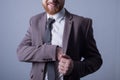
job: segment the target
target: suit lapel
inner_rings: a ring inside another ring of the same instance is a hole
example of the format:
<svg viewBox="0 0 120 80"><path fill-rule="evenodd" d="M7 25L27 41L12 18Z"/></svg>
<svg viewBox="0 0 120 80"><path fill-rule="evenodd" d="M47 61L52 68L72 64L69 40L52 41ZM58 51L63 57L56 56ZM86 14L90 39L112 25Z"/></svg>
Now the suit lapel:
<svg viewBox="0 0 120 80"><path fill-rule="evenodd" d="M71 30L72 24L72 15L69 15L71 14L67 11L66 10L65 17L66 15L65 20L65 24L63 36L63 52L66 53L67 49L67 47L68 43Z"/></svg>
<svg viewBox="0 0 120 80"><path fill-rule="evenodd" d="M45 34L46 23L47 17L46 13L43 13L43 14L40 20L39 21L39 29L40 27L39 31L40 29L41 39L42 41L40 42L43 42L44 32Z"/></svg>

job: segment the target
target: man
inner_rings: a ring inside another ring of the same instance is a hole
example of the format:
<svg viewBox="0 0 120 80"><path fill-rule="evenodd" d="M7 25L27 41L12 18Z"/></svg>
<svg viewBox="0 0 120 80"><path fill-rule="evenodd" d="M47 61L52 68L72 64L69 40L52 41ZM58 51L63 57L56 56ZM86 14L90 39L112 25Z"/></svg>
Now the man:
<svg viewBox="0 0 120 80"><path fill-rule="evenodd" d="M78 80L82 77L94 72L99 69L102 63L101 55L100 55L98 50L96 46L96 43L93 36L92 21L91 19L75 15L68 12L64 7L65 0L42 0L42 4L46 12L37 15L32 17L30 20L30 26L23 40L20 44L17 50L18 57L20 61L29 62L33 63L32 64L32 68L30 76L31 80L51 80L50 78L54 78L52 80ZM52 20L50 24L49 19L50 18L55 19L53 20ZM48 73L52 74L50 77ZM50 65L52 65L51 69ZM51 71L48 70L52 69L51 70ZM51 27L50 29L48 28ZM49 72L54 72L52 73Z"/></svg>

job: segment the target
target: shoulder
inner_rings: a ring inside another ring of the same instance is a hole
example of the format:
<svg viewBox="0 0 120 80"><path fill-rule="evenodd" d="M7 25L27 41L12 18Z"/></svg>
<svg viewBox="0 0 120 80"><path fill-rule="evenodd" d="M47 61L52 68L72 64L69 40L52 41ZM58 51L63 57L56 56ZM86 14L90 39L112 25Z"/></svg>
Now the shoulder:
<svg viewBox="0 0 120 80"><path fill-rule="evenodd" d="M44 17L45 17L46 13L44 12L42 13L40 13L35 15L30 18L30 24L32 22L36 22L40 20Z"/></svg>
<svg viewBox="0 0 120 80"><path fill-rule="evenodd" d="M81 16L74 14L71 13L66 10L66 16L67 20L68 20L72 21L75 25L76 26L81 26L83 28L88 28L91 24L92 26L92 19L87 17Z"/></svg>
<svg viewBox="0 0 120 80"><path fill-rule="evenodd" d="M92 22L92 19L87 17L81 16L74 14L70 14L73 16L73 20L79 22L83 23L87 23Z"/></svg>
<svg viewBox="0 0 120 80"><path fill-rule="evenodd" d="M37 14L31 17L33 19L38 19L42 17L47 13L43 12L38 14Z"/></svg>
<svg viewBox="0 0 120 80"><path fill-rule="evenodd" d="M87 17L81 16L74 14L70 13L70 14L72 17L72 21L76 24L82 26L84 28L89 28L87 27L92 26L92 19Z"/></svg>
<svg viewBox="0 0 120 80"><path fill-rule="evenodd" d="M74 27L78 26L79 29L83 31L82 32L86 35L89 30L92 30L92 19L87 17L81 16L74 14L70 13L70 14L72 17L72 19L71 19L74 24Z"/></svg>
<svg viewBox="0 0 120 80"><path fill-rule="evenodd" d="M71 13L66 10L66 18L67 18L71 20L76 24L80 24L78 25L83 24L92 23L92 19L87 17L81 16Z"/></svg>
<svg viewBox="0 0 120 80"><path fill-rule="evenodd" d="M91 20L93 19L87 17L76 15L78 14L74 14L68 11L66 10L68 9L65 9L65 13L66 17L74 20Z"/></svg>

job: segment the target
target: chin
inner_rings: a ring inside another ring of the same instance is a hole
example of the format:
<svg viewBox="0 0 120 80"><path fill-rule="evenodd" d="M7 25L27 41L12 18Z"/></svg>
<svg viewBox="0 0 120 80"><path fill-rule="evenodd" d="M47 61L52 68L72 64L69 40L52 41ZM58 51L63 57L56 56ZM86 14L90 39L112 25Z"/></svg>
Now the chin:
<svg viewBox="0 0 120 80"><path fill-rule="evenodd" d="M48 6L43 5L43 6L45 10L48 14L53 15L57 13L62 10L63 7L61 6L62 7L58 6L60 7L57 6L53 8L49 8Z"/></svg>
<svg viewBox="0 0 120 80"><path fill-rule="evenodd" d="M53 15L59 12L61 9L56 8L52 9L51 10L47 8L48 9L45 9L47 13L50 13L48 14Z"/></svg>

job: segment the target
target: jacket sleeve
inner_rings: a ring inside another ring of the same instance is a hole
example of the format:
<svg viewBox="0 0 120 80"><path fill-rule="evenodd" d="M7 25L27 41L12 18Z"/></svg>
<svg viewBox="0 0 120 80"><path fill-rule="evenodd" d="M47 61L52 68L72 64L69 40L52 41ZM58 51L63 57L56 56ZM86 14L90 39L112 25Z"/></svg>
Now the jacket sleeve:
<svg viewBox="0 0 120 80"><path fill-rule="evenodd" d="M96 43L94 39L92 25L92 20L90 19L85 18L84 23L86 25L83 26L84 28L83 32L84 31L83 35L84 33L84 39L85 37L84 41L85 39L85 44L84 53L82 53L82 57L85 58L81 61L74 61L74 64L73 73L77 73L78 74L74 76L79 76L80 78L85 76L96 71L101 67L102 63L102 59L100 54L97 48Z"/></svg>
<svg viewBox="0 0 120 80"><path fill-rule="evenodd" d="M44 62L55 61L56 59L56 46L54 45L40 44L39 46L32 43L34 42L32 39L33 33L32 35L33 29L31 28L34 28L30 26L28 31L27 32L25 36L20 44L17 49L17 55L19 60L25 62Z"/></svg>

